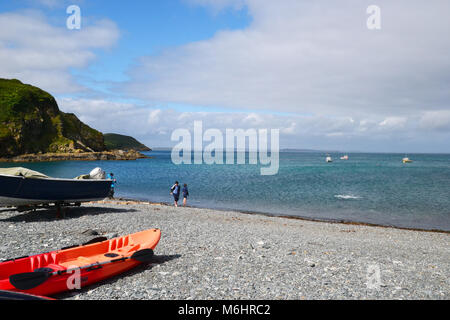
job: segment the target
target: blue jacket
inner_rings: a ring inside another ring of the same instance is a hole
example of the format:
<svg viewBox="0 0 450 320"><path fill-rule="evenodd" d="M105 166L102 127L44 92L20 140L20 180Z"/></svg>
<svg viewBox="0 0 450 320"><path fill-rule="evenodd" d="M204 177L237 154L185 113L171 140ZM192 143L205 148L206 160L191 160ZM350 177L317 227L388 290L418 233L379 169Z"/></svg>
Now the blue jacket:
<svg viewBox="0 0 450 320"><path fill-rule="evenodd" d="M107 178L113 180L112 185L111 183L111 188L114 188L115 187L116 179L113 178L115 177L113 177L109 174L108 173Z"/></svg>

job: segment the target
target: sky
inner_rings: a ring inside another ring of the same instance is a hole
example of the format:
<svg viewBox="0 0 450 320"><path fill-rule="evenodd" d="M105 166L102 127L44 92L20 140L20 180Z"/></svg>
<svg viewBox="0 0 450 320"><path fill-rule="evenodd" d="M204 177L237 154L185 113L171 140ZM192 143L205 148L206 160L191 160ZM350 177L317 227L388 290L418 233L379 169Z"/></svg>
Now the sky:
<svg viewBox="0 0 450 320"><path fill-rule="evenodd" d="M291 148L373 152L450 152L450 25L448 0L435 0L432 5L422 0L344 0L340 1L264 0L131 0L127 2L98 0L3 0L0 4L0 78L15 78L43 89L54 95L62 111L75 113L85 123L105 133L111 132L130 135L151 147L172 147L178 142L171 141L171 133L178 128L192 129L195 121L203 121L204 128L225 129L280 129L280 148ZM65 11L71 5L78 5L81 11L81 29L68 29L66 23L71 14ZM366 9L375 4L380 10L378 30L369 28L367 22L373 14Z"/></svg>

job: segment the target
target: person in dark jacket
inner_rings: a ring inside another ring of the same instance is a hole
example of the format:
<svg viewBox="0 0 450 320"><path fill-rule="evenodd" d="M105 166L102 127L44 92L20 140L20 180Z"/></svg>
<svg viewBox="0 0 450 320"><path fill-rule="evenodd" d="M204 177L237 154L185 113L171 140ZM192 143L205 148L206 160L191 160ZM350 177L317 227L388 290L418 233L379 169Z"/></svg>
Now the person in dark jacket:
<svg viewBox="0 0 450 320"><path fill-rule="evenodd" d="M175 207L178 207L178 203L180 194L180 188L179 183L177 180L174 185L171 188L171 193L169 194L173 195L174 199L174 203Z"/></svg>
<svg viewBox="0 0 450 320"><path fill-rule="evenodd" d="M112 199L114 198L115 189L115 185L117 181L116 180L113 173L109 173L107 177L107 179L109 179L113 181L111 184L111 188L108 196L111 200Z"/></svg>
<svg viewBox="0 0 450 320"><path fill-rule="evenodd" d="M187 184L184 184L182 191L183 195L183 205L185 208L187 201L187 197L189 196L189 192L187 186Z"/></svg>

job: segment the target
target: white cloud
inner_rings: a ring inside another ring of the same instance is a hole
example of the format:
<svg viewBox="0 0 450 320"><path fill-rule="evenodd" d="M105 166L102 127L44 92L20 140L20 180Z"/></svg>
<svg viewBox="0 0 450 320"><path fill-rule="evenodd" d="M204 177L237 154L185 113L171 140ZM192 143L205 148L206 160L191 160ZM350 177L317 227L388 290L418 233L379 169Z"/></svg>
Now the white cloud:
<svg viewBox="0 0 450 320"><path fill-rule="evenodd" d="M250 113L243 118L243 122L248 124L257 126L260 125L264 122L262 116L258 114L254 113Z"/></svg>
<svg viewBox="0 0 450 320"><path fill-rule="evenodd" d="M291 122L288 127L281 128L281 133L283 134L290 135L294 135L297 129L297 123L295 122Z"/></svg>
<svg viewBox="0 0 450 320"><path fill-rule="evenodd" d="M100 99L91 99L57 98L58 105L63 112L74 113L84 122L94 128L104 133L117 133L135 135L140 135L147 134L150 127L148 123L149 113L148 109L128 103L117 102Z"/></svg>
<svg viewBox="0 0 450 320"><path fill-rule="evenodd" d="M280 129L280 143L282 148L288 147L324 149L336 149L372 151L397 151L408 142L411 147L411 134L416 134L421 146L430 151L442 151L450 152L449 145L445 143L444 137L438 135L444 125L450 126L450 115L447 114L447 122L435 123L431 126L423 126L433 115L427 115L422 118L400 118L384 117L375 120L343 117L307 116L242 113L214 112L183 112L179 110L140 106L130 103L111 102L106 100L74 99L58 99L61 109L66 112L73 112L89 125L105 133L110 132L134 136L144 143L154 147L169 146L175 145L170 139L173 131L180 128L187 129L193 132L194 121L202 121L204 129L218 129L225 133L226 129ZM434 149L423 137L433 137L435 144ZM434 117L443 119L443 113ZM397 130L399 125L403 127L402 131ZM394 137L389 133L395 133Z"/></svg>
<svg viewBox="0 0 450 320"><path fill-rule="evenodd" d="M18 13L0 13L0 76L6 78L16 78L28 83L38 86L53 93L66 93L77 92L84 89L73 78L70 73L70 68L84 68L95 59L94 49L109 49L118 41L119 31L115 23L109 20L100 20L91 25L87 25L76 31L69 30L64 27L56 27L48 23L46 17L39 12L29 11Z"/></svg>
<svg viewBox="0 0 450 320"><path fill-rule="evenodd" d="M310 2L291 0L278 1L260 0L185 0L194 5L208 6L216 13L227 8L238 10L245 4L253 20L246 30L219 31L213 38L169 49L159 55L143 57L137 67L129 72L131 80L126 88L132 97L144 98L151 107L100 99L58 98L62 111L76 113L82 121L103 132L113 132L132 135L150 146L171 146L170 135L177 128L191 129L195 120L203 120L205 128L257 128L280 128L282 147L346 149L397 151L399 146L408 146L424 150L449 152L450 126L449 102L450 41L438 35L440 30L450 30L450 22L445 15L450 6L450 2L438 0L432 5L417 1L378 1L382 11L382 30L369 32L365 26L368 1ZM84 68L95 62L95 49L109 49L117 43L119 31L114 22L102 20L90 25L84 25L80 31L71 31L51 25L46 17L36 12L0 13L0 77L17 78L54 93L79 92L83 90L70 73L70 68ZM220 107L241 112L182 112L161 107L171 102L194 105Z"/></svg>
<svg viewBox="0 0 450 320"><path fill-rule="evenodd" d="M448 78L450 63L448 56L450 41L437 35L450 28L450 20L445 16L450 6L447 0L435 1L432 7L422 1L377 1L382 11L382 29L378 31L369 31L366 26L368 1L350 0L336 2L287 0L281 1L259 0L246 0L245 3L253 20L250 26L244 30L224 31L218 32L213 38L188 44L165 52L158 56L144 57L138 67L129 72L132 79L128 89L132 94L151 101L185 103L193 105L225 107L240 110L263 110L334 115L339 116L376 114L398 116L423 111L425 105L435 109L450 99ZM235 5L235 1L222 1L216 4L220 7ZM191 2L214 6L212 1L193 0Z"/></svg>
<svg viewBox="0 0 450 320"><path fill-rule="evenodd" d="M404 127L407 122L407 118L403 117L388 117L378 124L378 125L384 129L392 129L396 130L404 128Z"/></svg>
<svg viewBox="0 0 450 320"><path fill-rule="evenodd" d="M148 124L153 125L157 124L160 120L160 118L162 111L159 109L155 109L157 110L152 110L149 115L148 120Z"/></svg>
<svg viewBox="0 0 450 320"><path fill-rule="evenodd" d="M430 111L424 113L420 120L420 128L427 130L450 131L450 110L440 110L438 111Z"/></svg>

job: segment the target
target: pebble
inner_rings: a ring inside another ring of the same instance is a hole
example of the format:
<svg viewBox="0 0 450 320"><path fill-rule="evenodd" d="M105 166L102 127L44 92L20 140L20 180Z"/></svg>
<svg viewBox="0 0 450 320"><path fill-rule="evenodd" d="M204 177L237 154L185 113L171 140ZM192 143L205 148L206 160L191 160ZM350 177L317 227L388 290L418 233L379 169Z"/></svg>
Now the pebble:
<svg viewBox="0 0 450 320"><path fill-rule="evenodd" d="M351 234L341 231L349 229L346 225L253 215L236 212L194 208L176 208L168 206L133 203L126 205L102 203L98 204L85 204L78 208L70 208L65 219L54 220L54 211L40 210L34 213L2 212L0 219L0 260L45 252L74 244L84 243L100 235L111 238L153 228L161 228L162 238L155 250L155 260L121 275L78 291L57 295L58 299L77 300L132 299L141 300L150 299L205 300L240 299L261 300L282 299L287 300L314 299L450 299L450 285L448 278L450 267L449 251L450 237L447 233L424 232L354 225ZM367 285L369 277L377 276L369 268L377 265L379 272L379 285L370 290Z"/></svg>

